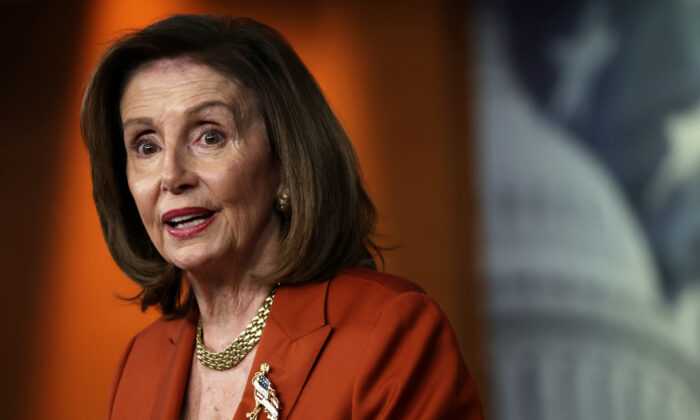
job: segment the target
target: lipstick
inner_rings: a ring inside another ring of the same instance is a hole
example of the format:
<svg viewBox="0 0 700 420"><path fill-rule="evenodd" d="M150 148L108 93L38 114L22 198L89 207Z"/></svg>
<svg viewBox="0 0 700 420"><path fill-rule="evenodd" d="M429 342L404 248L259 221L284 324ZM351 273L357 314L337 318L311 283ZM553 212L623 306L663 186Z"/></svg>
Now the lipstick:
<svg viewBox="0 0 700 420"><path fill-rule="evenodd" d="M162 215L161 220L165 226L167 231L173 236L179 239L184 239L189 238L206 229L216 218L217 214L215 211L201 207L184 207L168 211Z"/></svg>

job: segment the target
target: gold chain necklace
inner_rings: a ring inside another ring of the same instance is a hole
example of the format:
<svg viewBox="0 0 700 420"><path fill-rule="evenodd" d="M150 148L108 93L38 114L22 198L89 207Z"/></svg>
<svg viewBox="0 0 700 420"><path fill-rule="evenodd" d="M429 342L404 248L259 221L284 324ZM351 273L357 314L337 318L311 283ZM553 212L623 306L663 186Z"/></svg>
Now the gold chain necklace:
<svg viewBox="0 0 700 420"><path fill-rule="evenodd" d="M196 333L196 355L199 361L206 367L222 371L233 367L248 354L251 349L257 344L260 338L268 316L278 285L274 286L262 305L253 319L238 337L228 346L219 352L212 352L205 347L202 340L203 329L201 316L200 316Z"/></svg>

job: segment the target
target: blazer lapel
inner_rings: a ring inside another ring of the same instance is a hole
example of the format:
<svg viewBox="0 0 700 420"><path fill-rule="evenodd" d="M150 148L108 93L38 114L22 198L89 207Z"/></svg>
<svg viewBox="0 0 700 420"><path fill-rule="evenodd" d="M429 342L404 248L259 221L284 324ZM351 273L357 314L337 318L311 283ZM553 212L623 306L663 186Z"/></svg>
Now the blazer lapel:
<svg viewBox="0 0 700 420"><path fill-rule="evenodd" d="M167 335L166 351L163 358L162 372L158 384L158 390L151 417L154 420L179 420L181 407L189 377L194 348L196 328L197 311L193 309L187 317L172 322Z"/></svg>
<svg viewBox="0 0 700 420"><path fill-rule="evenodd" d="M280 419L288 418L312 368L332 329L326 322L325 309L328 282L289 286L281 286L278 290L259 344L250 374L247 381L243 396L235 414L234 420L246 420L245 414L254 410L255 403L252 379L255 373L259 370L262 363L267 363L271 368L267 375L276 391L280 402L281 412ZM265 419L262 414L259 419Z"/></svg>

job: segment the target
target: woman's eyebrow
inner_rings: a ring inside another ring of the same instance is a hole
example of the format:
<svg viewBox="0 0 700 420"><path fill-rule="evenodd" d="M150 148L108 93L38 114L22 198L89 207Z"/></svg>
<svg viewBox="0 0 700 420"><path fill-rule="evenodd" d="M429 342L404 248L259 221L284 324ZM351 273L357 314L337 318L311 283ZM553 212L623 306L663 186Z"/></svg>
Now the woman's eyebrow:
<svg viewBox="0 0 700 420"><path fill-rule="evenodd" d="M194 115L207 108L219 106L222 106L230 110L232 105L224 101L218 100L209 100L211 101L206 101L191 107L187 109L184 113L186 117L190 117ZM154 121L150 118L142 117L125 120L122 124L123 130L130 125L139 124L148 125L152 125Z"/></svg>
<svg viewBox="0 0 700 420"><path fill-rule="evenodd" d="M203 110L210 107L221 106L227 109L231 110L231 104L220 100L209 100L211 101L206 101L189 108L185 111L185 115L189 117L193 115L198 113Z"/></svg>
<svg viewBox="0 0 700 420"><path fill-rule="evenodd" d="M140 118L136 118L130 119L127 120L122 123L122 127L124 130L127 126L137 124L150 125L154 124L151 118L141 117Z"/></svg>

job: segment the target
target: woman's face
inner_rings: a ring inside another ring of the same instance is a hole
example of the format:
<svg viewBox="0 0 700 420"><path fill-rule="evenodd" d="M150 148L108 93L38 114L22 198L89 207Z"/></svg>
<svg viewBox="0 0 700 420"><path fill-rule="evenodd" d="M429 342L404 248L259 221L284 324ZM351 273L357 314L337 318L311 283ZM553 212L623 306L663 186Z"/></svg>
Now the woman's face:
<svg viewBox="0 0 700 420"><path fill-rule="evenodd" d="M227 77L207 66L184 59L163 59L146 65L137 71L126 86L120 105L127 159L126 172L129 187L145 227L153 243L164 258L183 270L254 270L271 261L276 251L279 228L278 220L272 211L274 199L279 188L279 177L271 158L264 128L258 118L254 118L244 127L237 127L234 111L242 93L237 84Z"/></svg>

